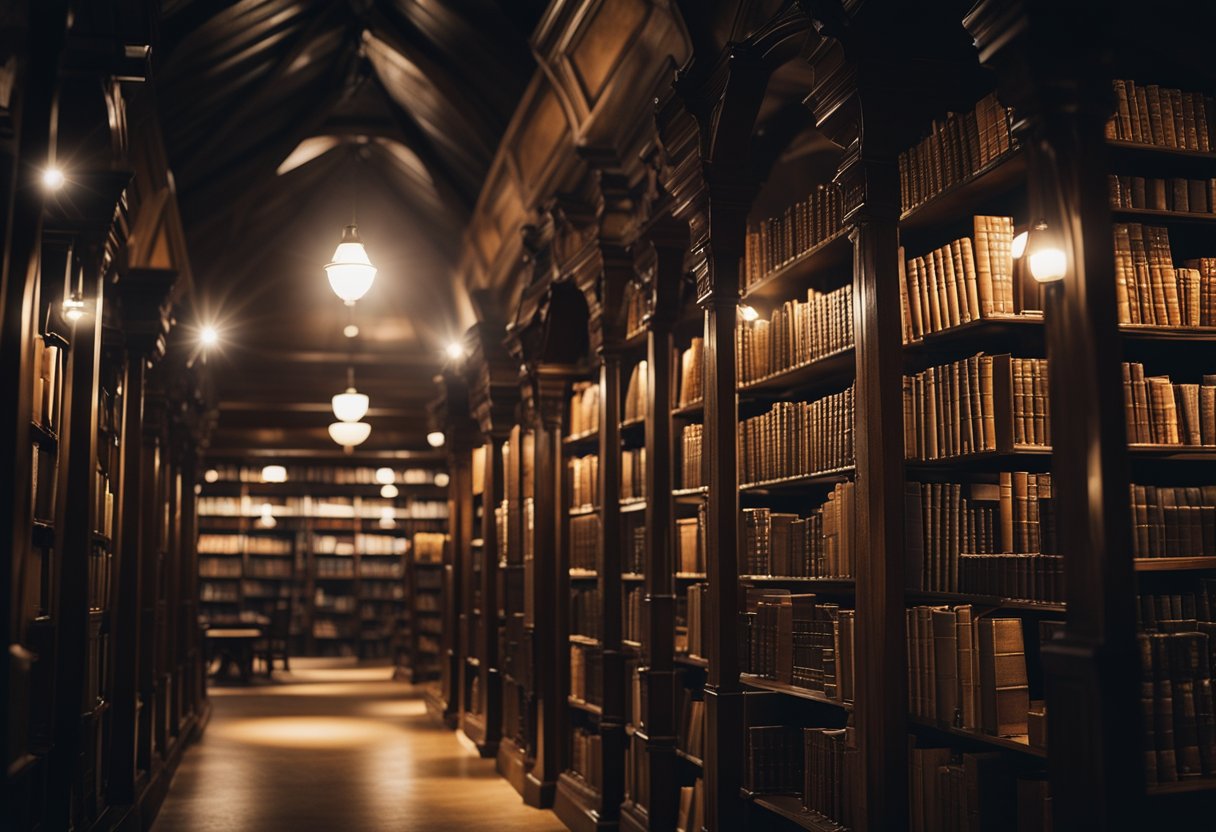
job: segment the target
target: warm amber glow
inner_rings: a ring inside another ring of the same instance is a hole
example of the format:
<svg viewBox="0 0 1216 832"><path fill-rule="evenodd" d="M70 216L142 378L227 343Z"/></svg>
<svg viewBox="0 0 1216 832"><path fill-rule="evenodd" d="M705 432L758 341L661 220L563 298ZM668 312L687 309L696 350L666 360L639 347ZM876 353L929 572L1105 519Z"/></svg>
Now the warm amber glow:
<svg viewBox="0 0 1216 832"><path fill-rule="evenodd" d="M739 307L739 312L742 319L749 322L757 320L759 317L759 312L752 306L745 304L741 304Z"/></svg>
<svg viewBox="0 0 1216 832"><path fill-rule="evenodd" d="M1067 259L1065 254L1061 249L1053 247L1046 247L1037 250L1030 255L1028 260L1031 273L1035 280L1039 282L1054 282L1064 278L1067 268Z"/></svg>
<svg viewBox="0 0 1216 832"><path fill-rule="evenodd" d="M370 291L377 269L371 264L363 244L354 225L349 225L345 230L331 262L325 266L331 287L335 293L348 305L352 305Z"/></svg>
<svg viewBox="0 0 1216 832"><path fill-rule="evenodd" d="M281 465L268 465L263 467L261 474L262 481L268 483L282 483L287 481L287 472L285 467Z"/></svg>
<svg viewBox="0 0 1216 832"><path fill-rule="evenodd" d="M1022 231L1013 238L1011 246L1011 254L1014 259L1019 259L1024 255L1029 236L1029 231Z"/></svg>
<svg viewBox="0 0 1216 832"><path fill-rule="evenodd" d="M450 478L448 474L444 472L435 473L434 484L439 487L445 487L450 483Z"/></svg>
<svg viewBox="0 0 1216 832"><path fill-rule="evenodd" d="M446 439L444 433L441 431L431 431L426 437L428 444L435 448L442 447L445 443Z"/></svg>
<svg viewBox="0 0 1216 832"><path fill-rule="evenodd" d="M464 347L457 341L450 341L445 347L445 351L448 357L454 360L464 357L465 353Z"/></svg>
<svg viewBox="0 0 1216 832"><path fill-rule="evenodd" d="M336 418L343 422L359 422L368 411L370 402L369 397L365 394L358 393L354 387L348 387L343 393L333 396L331 402L333 411Z"/></svg>
<svg viewBox="0 0 1216 832"><path fill-rule="evenodd" d="M43 170L41 178L43 186L49 191L55 191L62 187L65 183L66 179L62 170L54 166L50 166Z"/></svg>
<svg viewBox="0 0 1216 832"><path fill-rule="evenodd" d="M394 483L396 479L395 471L390 467L381 467L376 470L375 475L375 479L378 484L385 485Z"/></svg>
<svg viewBox="0 0 1216 832"><path fill-rule="evenodd" d="M342 421L331 423L328 428L329 435L334 442L344 447L350 448L361 444L369 437L371 429L369 424L357 421L353 422Z"/></svg>
<svg viewBox="0 0 1216 832"><path fill-rule="evenodd" d="M380 495L382 498L391 499L397 497L399 494L399 490L396 485L390 483L382 486L380 490Z"/></svg>
<svg viewBox="0 0 1216 832"><path fill-rule="evenodd" d="M219 340L219 334L215 327L210 325L206 325L201 328L199 335L200 344L205 348L215 346Z"/></svg>
<svg viewBox="0 0 1216 832"><path fill-rule="evenodd" d="M220 476L218 470L214 468L210 468L205 472L204 477L205 482L210 483L214 483L218 481Z"/></svg>
<svg viewBox="0 0 1216 832"><path fill-rule="evenodd" d="M273 717L262 719L249 719L228 723L220 722L213 726L211 732L221 734L228 739L249 744L302 749L333 749L366 746L399 739L400 729L380 720L339 717Z"/></svg>

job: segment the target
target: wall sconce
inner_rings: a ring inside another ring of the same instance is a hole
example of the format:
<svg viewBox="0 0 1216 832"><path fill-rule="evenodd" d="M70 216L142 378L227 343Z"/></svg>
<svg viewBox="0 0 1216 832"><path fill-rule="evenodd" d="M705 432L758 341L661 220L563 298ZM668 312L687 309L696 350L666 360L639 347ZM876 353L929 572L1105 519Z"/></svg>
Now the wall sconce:
<svg viewBox="0 0 1216 832"><path fill-rule="evenodd" d="M1024 232L1025 240L1021 247L1022 253L1026 258L1031 276L1039 283L1049 283L1062 280L1067 272L1067 256L1055 234L1051 232L1046 220L1040 219L1032 227L1029 232ZM1015 238L1014 256L1018 258L1017 247L1017 238Z"/></svg>
<svg viewBox="0 0 1216 832"><path fill-rule="evenodd" d="M749 322L756 321L759 317L759 312L753 307L747 304L739 304L739 316L745 321Z"/></svg>

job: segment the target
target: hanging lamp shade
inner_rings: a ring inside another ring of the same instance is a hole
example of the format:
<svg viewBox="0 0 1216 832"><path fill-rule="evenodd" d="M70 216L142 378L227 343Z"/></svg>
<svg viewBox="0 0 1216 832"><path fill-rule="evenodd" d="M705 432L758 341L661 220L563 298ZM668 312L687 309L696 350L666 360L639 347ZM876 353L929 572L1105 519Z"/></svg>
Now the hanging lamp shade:
<svg viewBox="0 0 1216 832"><path fill-rule="evenodd" d="M328 427L329 435L334 442L346 448L350 448L362 444L370 435L371 427L368 423L356 421L352 422L341 421L332 423Z"/></svg>
<svg viewBox="0 0 1216 832"><path fill-rule="evenodd" d="M348 387L345 391L332 397L332 407L335 417L342 422L351 423L357 423L365 416L369 408L369 397L365 394L358 393L354 387Z"/></svg>
<svg viewBox="0 0 1216 832"><path fill-rule="evenodd" d="M366 294L372 286L377 270L370 262L364 246L358 235L356 226L352 224L345 227L341 240L335 251L333 259L325 268L331 287L337 296L348 305L352 305Z"/></svg>
<svg viewBox="0 0 1216 832"><path fill-rule="evenodd" d="M387 467L381 467L376 470L375 477L377 483L383 485L392 484L395 482L396 476L394 469Z"/></svg>

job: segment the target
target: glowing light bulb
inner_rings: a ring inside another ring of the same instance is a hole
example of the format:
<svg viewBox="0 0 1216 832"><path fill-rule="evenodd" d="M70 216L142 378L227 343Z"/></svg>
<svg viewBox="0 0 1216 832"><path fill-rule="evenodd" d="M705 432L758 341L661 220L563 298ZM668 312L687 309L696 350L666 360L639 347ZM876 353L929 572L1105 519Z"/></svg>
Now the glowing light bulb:
<svg viewBox="0 0 1216 832"><path fill-rule="evenodd" d="M384 484L380 490L380 497L387 499L391 499L397 497L399 494L399 490L397 486L393 484Z"/></svg>
<svg viewBox="0 0 1216 832"><path fill-rule="evenodd" d="M331 402L333 411L336 418L343 422L352 423L358 423L368 411L370 401L368 395L358 393L354 387L348 387L344 393L333 396Z"/></svg>
<svg viewBox="0 0 1216 832"><path fill-rule="evenodd" d="M753 307L746 304L739 305L739 312L743 320L750 322L759 319L759 312Z"/></svg>
<svg viewBox="0 0 1216 832"><path fill-rule="evenodd" d="M1048 246L1035 251L1028 257L1030 271L1035 280L1042 283L1053 282L1063 279L1067 270L1067 259L1065 254L1061 249Z"/></svg>
<svg viewBox="0 0 1216 832"><path fill-rule="evenodd" d="M1013 238L1011 246L1011 254L1014 259L1019 259L1024 255L1029 237L1029 231L1022 231Z"/></svg>
<svg viewBox="0 0 1216 832"><path fill-rule="evenodd" d="M377 270L371 263L354 224L345 228L340 242L335 251L332 261L325 268L331 287L337 296L348 305L352 305L366 294L372 286Z"/></svg>
<svg viewBox="0 0 1216 832"><path fill-rule="evenodd" d="M444 472L440 472L435 474L433 482L438 487L445 487L450 483L450 478L448 474Z"/></svg>
<svg viewBox="0 0 1216 832"><path fill-rule="evenodd" d="M445 351L448 357L454 360L464 357L465 353L464 346L457 341L450 341L445 347Z"/></svg>
<svg viewBox="0 0 1216 832"><path fill-rule="evenodd" d="M61 188L65 184L66 180L65 176L61 169L55 166L49 166L42 171L41 178L42 183L45 188L50 191L55 191Z"/></svg>
<svg viewBox="0 0 1216 832"><path fill-rule="evenodd" d="M209 468L204 474L204 480L208 483L214 483L218 481L220 477L218 470L214 468Z"/></svg>
<svg viewBox="0 0 1216 832"><path fill-rule="evenodd" d="M358 326L354 324L349 324L343 328L343 335L348 338L354 338L358 336L360 331Z"/></svg>
<svg viewBox="0 0 1216 832"><path fill-rule="evenodd" d="M429 445L435 448L441 447L445 444L446 438L442 431L433 431L428 434L426 438Z"/></svg>
<svg viewBox="0 0 1216 832"><path fill-rule="evenodd" d="M210 325L206 325L201 328L199 335L200 344L205 348L215 346L219 340L219 334L215 327Z"/></svg>
<svg viewBox="0 0 1216 832"><path fill-rule="evenodd" d="M361 444L370 436L371 428L369 424L357 421L352 422L344 421L331 423L328 427L329 435L334 442L346 448L352 448Z"/></svg>
<svg viewBox="0 0 1216 832"><path fill-rule="evenodd" d="M73 295L63 301L62 308L62 313L65 319L73 324L79 321L87 312L84 301L80 298L78 294L73 293Z"/></svg>
<svg viewBox="0 0 1216 832"><path fill-rule="evenodd" d="M376 470L375 475L375 480L378 484L385 485L394 483L396 478L394 470L390 467L381 467Z"/></svg>
<svg viewBox="0 0 1216 832"><path fill-rule="evenodd" d="M268 465L263 467L261 474L262 481L268 483L282 483L287 481L287 472L285 467L281 465Z"/></svg>

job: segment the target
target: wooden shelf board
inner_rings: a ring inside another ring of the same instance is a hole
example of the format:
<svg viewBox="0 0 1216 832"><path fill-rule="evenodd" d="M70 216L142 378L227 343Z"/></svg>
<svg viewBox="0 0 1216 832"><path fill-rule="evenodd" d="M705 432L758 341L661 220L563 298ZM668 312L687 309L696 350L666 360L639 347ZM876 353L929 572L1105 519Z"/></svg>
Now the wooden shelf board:
<svg viewBox="0 0 1216 832"><path fill-rule="evenodd" d="M914 717L909 715L907 722L911 729L934 733L938 735L952 737L979 745L985 745L1034 757L1046 759L1047 754L1045 749L1034 747L1025 742L1008 737L999 737L953 727L941 725Z"/></svg>
<svg viewBox="0 0 1216 832"><path fill-rule="evenodd" d="M920 339L904 343L905 351L927 350L947 346L960 341L969 342L978 337L991 338L1014 333L1041 330L1043 323L1042 313L1028 312L1017 314L996 314L980 318L925 334Z"/></svg>
<svg viewBox="0 0 1216 832"><path fill-rule="evenodd" d="M641 573L633 573L627 572L621 574L621 581L640 582L645 580L645 575Z"/></svg>
<svg viewBox="0 0 1216 832"><path fill-rule="evenodd" d="M816 812L803 808L801 797L792 795L777 795L744 793L744 797L750 800L755 806L775 814L803 828L815 832L846 832L846 827Z"/></svg>
<svg viewBox="0 0 1216 832"><path fill-rule="evenodd" d="M740 575L738 580L750 583L780 585L794 585L818 590L826 592L843 592L850 593L855 590L855 581L850 578L821 578L786 576L752 575Z"/></svg>
<svg viewBox="0 0 1216 832"><path fill-rule="evenodd" d="M573 517L592 515L598 512L599 508L595 506L579 506L577 507L573 507L568 510L568 516Z"/></svg>
<svg viewBox="0 0 1216 832"><path fill-rule="evenodd" d="M684 418L693 419L702 417L704 412L704 403L702 399L681 407L672 408L671 415L674 418Z"/></svg>
<svg viewBox="0 0 1216 832"><path fill-rule="evenodd" d="M570 568L568 571L568 576L573 580L592 580L598 578L598 572L594 570L590 570L574 568Z"/></svg>
<svg viewBox="0 0 1216 832"><path fill-rule="evenodd" d="M802 282L812 279L831 269L847 266L852 259L853 247L847 236L848 228L844 226L807 251L773 271L743 290L742 299L753 300L792 296Z"/></svg>
<svg viewBox="0 0 1216 832"><path fill-rule="evenodd" d="M1147 793L1152 796L1205 792L1210 791L1216 791L1216 777L1206 776L1207 777L1191 778L1174 782L1152 784L1147 787Z"/></svg>
<svg viewBox="0 0 1216 832"><path fill-rule="evenodd" d="M813 474L781 478L739 485L739 492L759 492L775 490L794 490L802 488L819 488L824 486L846 481L851 478L855 470L853 466L821 472Z"/></svg>
<svg viewBox="0 0 1216 832"><path fill-rule="evenodd" d="M752 674L740 673L740 682L754 688L783 694L824 705L839 708L850 712L854 709L852 704L829 698L819 692L774 680L763 678Z"/></svg>
<svg viewBox="0 0 1216 832"><path fill-rule="evenodd" d="M912 590L907 590L905 598L919 602L950 604L970 604L998 609L1061 614L1066 614L1066 606L1062 603L1039 602L1019 599L1014 599L970 593L954 593Z"/></svg>
<svg viewBox="0 0 1216 832"><path fill-rule="evenodd" d="M1143 158L1156 157L1163 160L1186 161L1193 163L1208 163L1205 167L1213 167L1216 163L1216 152L1208 152L1165 147L1157 145L1137 142L1114 140L1106 140L1106 147L1115 154L1123 154Z"/></svg>
<svg viewBox="0 0 1216 832"><path fill-rule="evenodd" d="M708 496L708 486L697 486L697 487L673 489L672 496L677 499L686 498L700 498Z"/></svg>
<svg viewBox="0 0 1216 832"><path fill-rule="evenodd" d="M567 637L570 643L593 647L601 647L602 643L599 639L577 634L571 634Z"/></svg>
<svg viewBox="0 0 1216 832"><path fill-rule="evenodd" d="M643 646L641 642L627 639L622 639L622 643L623 647L630 651L636 652L641 650Z"/></svg>
<svg viewBox="0 0 1216 832"><path fill-rule="evenodd" d="M675 748L675 755L676 757L699 768L703 768L704 764L702 759L679 748Z"/></svg>
<svg viewBox="0 0 1216 832"><path fill-rule="evenodd" d="M1182 557L1136 558L1134 562L1134 569L1138 572L1181 571L1216 569L1216 557L1210 556L1189 556Z"/></svg>
<svg viewBox="0 0 1216 832"><path fill-rule="evenodd" d="M1216 343L1216 327L1189 327L1143 324L1119 324L1119 330L1123 337L1131 340L1183 342Z"/></svg>
<svg viewBox="0 0 1216 832"><path fill-rule="evenodd" d="M568 436L563 438L562 442L563 446L567 447L592 444L598 437L599 430L597 429Z"/></svg>
<svg viewBox="0 0 1216 832"><path fill-rule="evenodd" d="M852 379L855 375L854 347L849 347L818 358L810 362L786 369L762 378L739 385L737 391L740 399L757 398L788 398L795 392L837 384Z"/></svg>
<svg viewBox="0 0 1216 832"><path fill-rule="evenodd" d="M1130 458L1135 459L1151 459L1177 461L1200 461L1209 462L1216 461L1216 446L1161 445L1157 444L1130 444L1128 448Z"/></svg>
<svg viewBox="0 0 1216 832"><path fill-rule="evenodd" d="M601 706L581 700L571 695L567 697L567 704L574 708L598 716L602 715L602 710Z"/></svg>
<svg viewBox="0 0 1216 832"><path fill-rule="evenodd" d="M626 500L622 500L619 505L619 511L622 513L629 513L643 511L647 508L647 498L633 498Z"/></svg>
<svg viewBox="0 0 1216 832"><path fill-rule="evenodd" d="M674 577L678 580L692 580L696 581L701 580L707 580L707 573L693 572L676 572Z"/></svg>
<svg viewBox="0 0 1216 832"><path fill-rule="evenodd" d="M968 177L948 187L914 207L903 212L900 219L900 228L904 233L922 230L974 214L979 206L993 197L1010 191L1026 181L1026 158L1019 148L1013 148L992 161Z"/></svg>
<svg viewBox="0 0 1216 832"><path fill-rule="evenodd" d="M30 421L30 430L31 440L42 447L46 450L52 451L58 446L58 437L54 432L35 421Z"/></svg>
<svg viewBox="0 0 1216 832"><path fill-rule="evenodd" d="M1216 213L1166 210L1143 208L1128 208L1111 206L1111 211L1117 220L1124 218L1135 220L1178 222L1200 224L1209 224L1216 223Z"/></svg>
<svg viewBox="0 0 1216 832"><path fill-rule="evenodd" d="M1021 458L1049 457L1053 451L1050 446L1015 444L1010 451L985 451L963 455L926 460L910 459L905 461L906 470L913 471L917 469L931 470L957 466L982 465L1017 460Z"/></svg>
<svg viewBox="0 0 1216 832"><path fill-rule="evenodd" d="M708 660L702 657L692 655L685 653L676 653L673 657L673 661L677 663L700 668L708 668Z"/></svg>

